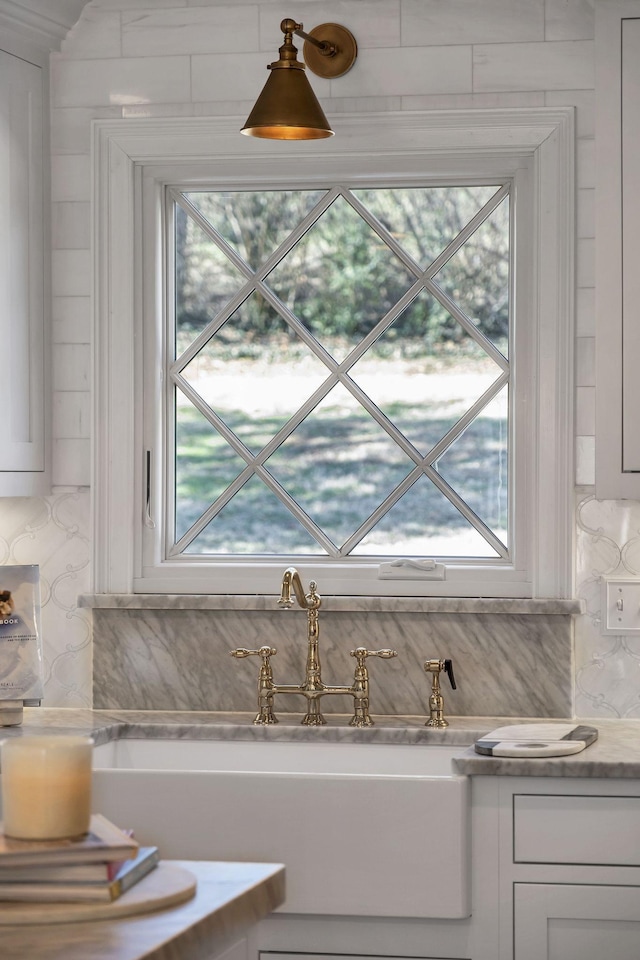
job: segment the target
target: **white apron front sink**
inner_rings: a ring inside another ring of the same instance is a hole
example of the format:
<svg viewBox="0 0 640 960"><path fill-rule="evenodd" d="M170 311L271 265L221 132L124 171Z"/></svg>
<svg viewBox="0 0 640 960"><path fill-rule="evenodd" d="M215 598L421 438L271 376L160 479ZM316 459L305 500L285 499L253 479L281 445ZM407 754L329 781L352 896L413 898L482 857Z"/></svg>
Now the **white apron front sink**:
<svg viewBox="0 0 640 960"><path fill-rule="evenodd" d="M281 862L287 867L287 898L280 912L325 915L458 918L470 915L469 890L468 779L453 773L451 759L461 747L390 744L263 741L123 739L95 747L93 808L125 828L132 828L141 844L158 844L162 858Z"/></svg>

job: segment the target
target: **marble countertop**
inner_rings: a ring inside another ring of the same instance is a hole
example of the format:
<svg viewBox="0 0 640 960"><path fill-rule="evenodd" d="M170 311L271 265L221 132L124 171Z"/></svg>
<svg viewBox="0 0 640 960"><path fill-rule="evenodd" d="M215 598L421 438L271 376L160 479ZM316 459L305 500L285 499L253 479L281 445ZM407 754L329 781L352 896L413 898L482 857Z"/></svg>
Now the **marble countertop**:
<svg viewBox="0 0 640 960"><path fill-rule="evenodd" d="M174 711L116 711L60 708L25 708L23 725L0 729L0 738L53 732L91 735L97 745L118 738L198 739L314 741L329 743L346 742L460 746L460 755L455 761L457 772L467 775L570 777L640 778L640 720L605 719L574 721L594 726L599 732L598 740L581 753L559 758L525 759L485 757L475 753L472 746L475 740L500 726L519 722L519 718L483 717L451 717L449 726L442 730L425 727L423 717L377 717L372 728L349 728L347 716L332 716L323 727L305 727L300 725L301 715L291 715L274 726L257 726L252 723L254 714ZM534 723L536 718L520 718L521 722Z"/></svg>
<svg viewBox="0 0 640 960"><path fill-rule="evenodd" d="M196 895L184 904L164 910L120 919L23 926L1 926L0 931L2 960L133 960L174 960L178 956L184 960L220 954L247 929L265 917L284 901L284 869L283 865L221 862L169 861L189 870L197 879Z"/></svg>

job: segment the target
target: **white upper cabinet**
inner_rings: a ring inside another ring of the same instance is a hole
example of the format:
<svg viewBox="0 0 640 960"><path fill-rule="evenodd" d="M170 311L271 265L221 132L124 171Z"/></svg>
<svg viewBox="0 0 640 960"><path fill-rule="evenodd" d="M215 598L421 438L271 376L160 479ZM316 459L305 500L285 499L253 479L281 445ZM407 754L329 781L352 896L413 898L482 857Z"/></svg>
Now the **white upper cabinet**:
<svg viewBox="0 0 640 960"><path fill-rule="evenodd" d="M45 351L45 294L48 272L45 260L45 226L48 222L44 204L44 164L43 72L42 67L0 50L0 336L2 344L2 359L0 365L0 408L2 412L2 439L0 443L0 495L27 495L46 491L45 411L47 378Z"/></svg>
<svg viewBox="0 0 640 960"><path fill-rule="evenodd" d="M596 25L597 97L596 149L597 153L596 302L597 325L596 348L596 497L604 499L627 498L640 499L640 268L640 216L640 6L639 0L598 4Z"/></svg>

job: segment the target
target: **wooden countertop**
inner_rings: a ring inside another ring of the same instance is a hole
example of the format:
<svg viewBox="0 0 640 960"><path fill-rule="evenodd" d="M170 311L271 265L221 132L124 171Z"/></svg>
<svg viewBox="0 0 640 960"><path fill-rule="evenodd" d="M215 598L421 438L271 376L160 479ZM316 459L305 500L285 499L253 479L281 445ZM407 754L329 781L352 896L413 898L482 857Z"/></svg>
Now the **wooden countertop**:
<svg viewBox="0 0 640 960"><path fill-rule="evenodd" d="M2 960L168 960L215 957L283 902L285 893L284 868L281 864L237 863L213 861L167 861L188 870L197 878L197 891L192 899L177 907L120 919L25 926L3 926L0 930Z"/></svg>

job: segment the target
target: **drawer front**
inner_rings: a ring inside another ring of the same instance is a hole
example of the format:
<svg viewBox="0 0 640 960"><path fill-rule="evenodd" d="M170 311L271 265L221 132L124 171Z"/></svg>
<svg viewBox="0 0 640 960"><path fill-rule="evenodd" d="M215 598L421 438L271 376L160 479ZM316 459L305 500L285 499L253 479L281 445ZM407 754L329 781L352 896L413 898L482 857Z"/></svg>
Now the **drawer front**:
<svg viewBox="0 0 640 960"><path fill-rule="evenodd" d="M640 866L640 797L533 795L514 795L514 863L576 864L622 866Z"/></svg>

